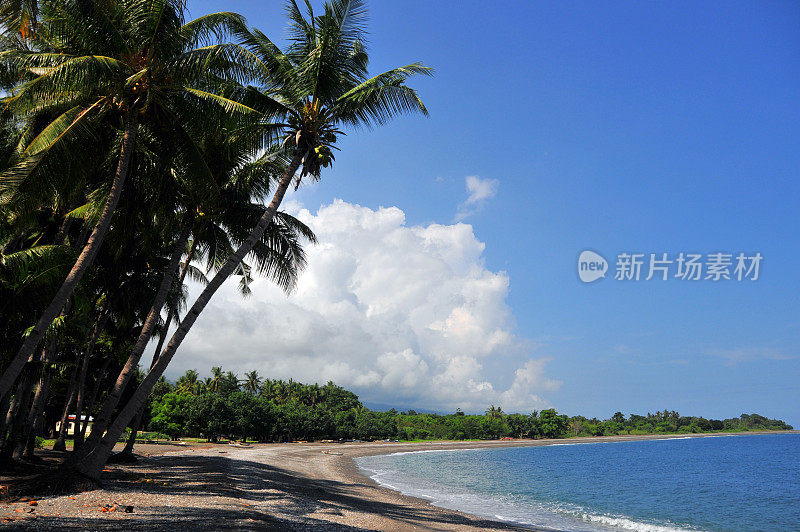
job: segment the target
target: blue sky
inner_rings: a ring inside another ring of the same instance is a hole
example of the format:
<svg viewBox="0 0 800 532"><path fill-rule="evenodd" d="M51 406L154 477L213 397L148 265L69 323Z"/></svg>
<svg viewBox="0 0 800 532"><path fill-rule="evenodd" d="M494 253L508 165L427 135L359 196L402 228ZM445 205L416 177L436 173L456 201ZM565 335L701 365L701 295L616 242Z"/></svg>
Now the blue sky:
<svg viewBox="0 0 800 532"><path fill-rule="evenodd" d="M334 168L316 185L303 188L292 199L312 212L338 198L371 209L395 206L404 212L406 226L453 225L467 196L466 177L497 181L495 195L475 204L463 221L485 245L480 262L490 272L506 272L513 333L529 352L482 358L482 369L499 389L511 386L515 370L528 355L547 359L546 377L562 382L541 394L562 412L607 418L617 410L640 413L668 408L684 413L724 418L755 411L800 426L800 289L798 231L800 224L800 4L788 2L554 3L535 2L471 2L374 1L370 4L369 43L373 72L419 60L436 68L436 77L412 81L431 112L430 118L403 117L378 130L353 132L344 139ZM592 284L580 283L575 268L579 252L593 248L612 262L618 253L762 253L761 276L756 282L616 281L610 277ZM191 16L222 10L241 12L251 23L281 43L286 23L280 2L190 1ZM392 400L365 387L359 394L379 403Z"/></svg>

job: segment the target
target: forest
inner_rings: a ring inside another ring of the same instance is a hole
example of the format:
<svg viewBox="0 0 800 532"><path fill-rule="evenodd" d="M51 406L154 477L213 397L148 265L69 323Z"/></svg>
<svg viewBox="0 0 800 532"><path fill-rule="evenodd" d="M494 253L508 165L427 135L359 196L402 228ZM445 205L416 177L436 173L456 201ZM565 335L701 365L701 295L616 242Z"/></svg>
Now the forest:
<svg viewBox="0 0 800 532"><path fill-rule="evenodd" d="M208 378L200 379L196 370L189 370L174 383L161 379L157 385L149 404L146 426L151 437L204 438L210 441L229 440L248 440L266 442L333 440L474 440L512 438L564 438L580 436L598 436L782 430L792 430L791 425L755 414L743 414L737 418L720 420L694 416L682 416L678 412L665 410L644 415L615 413L605 420L560 414L552 408L525 414L506 414L500 407L492 405L481 415L466 414L459 410L450 414L418 413L414 411L373 411L365 407L356 395L331 382L321 385L260 378L256 371L247 372L244 379L215 366ZM129 432L127 436L131 443L137 436Z"/></svg>

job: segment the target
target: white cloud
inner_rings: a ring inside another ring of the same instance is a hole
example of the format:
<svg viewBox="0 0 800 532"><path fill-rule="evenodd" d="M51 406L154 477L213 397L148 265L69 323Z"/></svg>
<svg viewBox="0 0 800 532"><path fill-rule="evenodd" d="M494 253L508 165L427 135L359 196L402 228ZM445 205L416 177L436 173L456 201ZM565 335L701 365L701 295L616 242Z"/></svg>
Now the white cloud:
<svg viewBox="0 0 800 532"><path fill-rule="evenodd" d="M232 280L224 284L193 329L172 364L169 372L173 377L191 367L205 373L214 364L239 373L254 369L265 376L311 382L332 380L359 393L363 400L431 409L481 411L490 404L501 404L506 411L525 411L549 406L541 393L557 389L560 383L544 377L545 358L531 359L527 342L513 333L513 316L505 301L510 283L506 273L486 270L482 257L484 247L467 224L407 226L403 211L395 207L374 210L338 200L312 213L294 202L294 213L316 232L320 244L307 247L308 267L301 277L295 292L288 297L267 281L259 278L251 285L253 295L242 300ZM497 367L505 366L507 374L487 375L483 362L489 357L506 357ZM497 389L501 382L513 382L508 389Z"/></svg>
<svg viewBox="0 0 800 532"><path fill-rule="evenodd" d="M549 379L544 376L544 365L549 359L543 358L527 361L523 367L516 370L515 374L515 378L510 388L500 395L500 402L503 404L523 404L531 401L539 403L544 402L539 396L532 396L531 393L536 390L549 391L557 390L561 386L561 382Z"/></svg>
<svg viewBox="0 0 800 532"><path fill-rule="evenodd" d="M482 209L486 201L492 198L496 195L499 185L499 181L495 179L482 179L478 176L467 176L465 179L466 186L469 196L463 203L459 204L455 220L460 221Z"/></svg>

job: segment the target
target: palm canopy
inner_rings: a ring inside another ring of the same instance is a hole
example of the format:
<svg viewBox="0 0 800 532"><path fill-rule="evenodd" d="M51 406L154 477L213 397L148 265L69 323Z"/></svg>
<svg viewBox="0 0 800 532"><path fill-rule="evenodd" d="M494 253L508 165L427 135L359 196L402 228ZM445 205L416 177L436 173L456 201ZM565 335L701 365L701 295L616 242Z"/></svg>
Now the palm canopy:
<svg viewBox="0 0 800 532"><path fill-rule="evenodd" d="M140 126L153 135L169 139L176 156L190 170L185 174L199 183L213 202L218 188L194 141L183 126L195 117L180 113L186 100L212 101L229 112L253 112L244 106L208 90L219 80L233 82L241 77L242 63L235 58L240 47L228 43L202 45L223 33L226 25L241 25L244 21L238 14L214 14L184 24L184 0L54 0L43 3L34 39L18 39L0 54L4 79L17 74L21 80L3 100L4 106L30 122L18 145L15 164L0 175L0 201L23 213L38 208L36 188L75 160L75 146L91 153L92 134L108 137L109 127L122 129L122 140L112 181L101 183L100 192L110 185L99 219L69 274L0 379L0 395L8 391L47 328L66 303L97 254L109 227L133 159ZM75 188L82 189L81 172L68 172L77 182Z"/></svg>
<svg viewBox="0 0 800 532"><path fill-rule="evenodd" d="M237 248L243 244L264 213L263 198L274 190L289 162L281 151L267 151L255 157L263 140L257 128L249 127L250 123L239 116L225 116L218 110L212 108L205 111L219 127L210 131L196 132L199 146L219 189L219 201L209 205L204 198L194 196L189 192L180 195L179 202L184 204L187 212L193 211L193 233L198 255L206 258L207 272L221 267ZM247 257L261 274L288 291L293 288L299 273L305 265L305 254L300 243L302 238L313 244L317 240L310 228L286 212L277 212L274 219ZM246 289L250 268L243 263L239 271L244 282L241 287Z"/></svg>
<svg viewBox="0 0 800 532"><path fill-rule="evenodd" d="M232 31L251 55L248 60L256 80L263 86L259 93L248 91L240 97L244 102L268 116L283 121L284 145L294 148L294 153L301 161L301 174L319 178L321 167L327 166L333 158L332 153L342 126L361 127L382 124L397 114L418 111L427 116L428 111L415 90L404 83L413 75L432 75L433 70L417 62L369 77L365 37L366 7L363 0L334 0L325 4L322 14L316 15L307 0L304 14L294 0L285 4L290 20L290 43L285 53L261 31L234 24Z"/></svg>
<svg viewBox="0 0 800 532"><path fill-rule="evenodd" d="M24 40L35 34L38 14L38 0L4 0L0 5L0 25L12 30L17 31Z"/></svg>
<svg viewBox="0 0 800 532"><path fill-rule="evenodd" d="M173 146L191 163L197 179L208 178L208 171L184 126L190 119L181 112L185 99L212 101L229 111L248 112L247 108L213 92L209 85L209 77L234 81L244 77L242 62L235 59L241 48L228 43L210 44L212 36L224 34L226 25L244 23L240 15L221 13L206 16L188 23L183 20L184 4L183 0L121 0L113 2L76 0L54 0L41 5L42 14L35 39L10 41L0 56L4 68L21 80L3 101L4 106L20 116L45 118L31 121L17 148L17 164L0 179L0 193L8 197L27 179L46 182L49 171L64 159L62 149L71 150L76 144L91 145L92 131L110 124L119 128L128 117L141 124L170 130Z"/></svg>
<svg viewBox="0 0 800 532"><path fill-rule="evenodd" d="M249 371L245 374L244 387L247 392L253 395L257 394L262 382L261 378L256 370Z"/></svg>

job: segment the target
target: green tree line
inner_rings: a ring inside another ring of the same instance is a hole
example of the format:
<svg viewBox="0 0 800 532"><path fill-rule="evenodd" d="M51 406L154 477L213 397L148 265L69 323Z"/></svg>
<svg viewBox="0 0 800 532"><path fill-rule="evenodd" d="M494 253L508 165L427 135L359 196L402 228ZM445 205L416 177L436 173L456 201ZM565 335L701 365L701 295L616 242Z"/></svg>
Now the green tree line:
<svg viewBox="0 0 800 532"><path fill-rule="evenodd" d="M214 442L223 439L263 441L364 440L390 439L395 440L471 440L513 438L563 438L579 436L605 436L631 434L652 434L792 430L785 422L766 418L757 414L743 414L738 418L719 420L680 415L672 410L643 415L632 414L626 418L620 411L606 420L561 414L552 408L525 414L505 414L500 407L492 405L481 415L470 415L460 411L446 415L392 410L380 412L365 408L356 395L330 382L323 386L302 384L294 381L262 379L256 371L248 372L243 379L216 366L209 377L201 380L196 370L189 370L174 383L161 379L151 399L147 429L173 437L202 437Z"/></svg>

